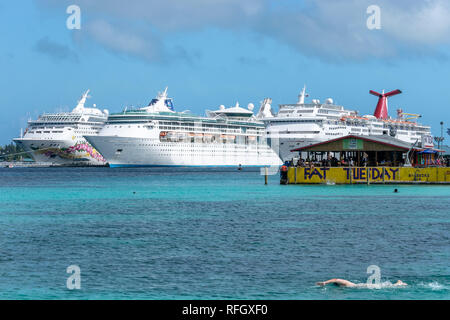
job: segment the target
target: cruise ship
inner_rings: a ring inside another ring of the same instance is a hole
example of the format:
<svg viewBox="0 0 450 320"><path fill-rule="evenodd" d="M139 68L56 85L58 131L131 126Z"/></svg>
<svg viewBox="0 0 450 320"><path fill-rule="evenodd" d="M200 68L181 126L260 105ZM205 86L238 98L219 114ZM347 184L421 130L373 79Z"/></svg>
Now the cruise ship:
<svg viewBox="0 0 450 320"><path fill-rule="evenodd" d="M106 162L102 155L85 140L84 135L93 135L98 134L100 130L106 122L108 115L108 110L100 111L95 105L91 108L84 107L88 97L89 99L89 89L82 96L77 105L71 112L44 114L39 116L37 120L32 120L28 121L28 126L24 134L19 138L14 139L15 143L22 146L26 152L30 154L36 162L41 162L50 163L54 165L105 165Z"/></svg>
<svg viewBox="0 0 450 320"><path fill-rule="evenodd" d="M123 112L109 115L107 122L98 135L85 135L86 139L104 156L110 167L155 166L178 166L182 167L203 166L223 167L228 166L279 166L281 161L277 154L270 148L265 137L265 127L263 122L257 121L253 113L253 105L249 104L248 110L237 105L230 108L221 107L215 111L206 111L206 117L194 115L188 111L180 112L174 111L172 99L167 96L167 87L164 92L159 93L146 107L130 109L126 108Z"/></svg>
<svg viewBox="0 0 450 320"><path fill-rule="evenodd" d="M299 154L291 152L291 150L308 145L337 138L348 135L388 135L417 146L428 147L433 147L433 140L429 126L420 125L417 120L421 115L405 113L401 109L397 109L397 118L393 119L388 116L388 109L387 98L401 93L400 89L385 93L379 93L371 90L370 93L379 98L374 115L359 115L357 110L346 110L343 106L334 104L333 99L329 98L323 103L316 99L312 99L310 103L305 103L305 98L309 96L306 92L305 86L299 95L297 103L289 104L281 104L276 115L272 110L271 105L272 101L269 97L263 101L256 117L265 123L268 140L277 142L275 149L283 161L295 158Z"/></svg>

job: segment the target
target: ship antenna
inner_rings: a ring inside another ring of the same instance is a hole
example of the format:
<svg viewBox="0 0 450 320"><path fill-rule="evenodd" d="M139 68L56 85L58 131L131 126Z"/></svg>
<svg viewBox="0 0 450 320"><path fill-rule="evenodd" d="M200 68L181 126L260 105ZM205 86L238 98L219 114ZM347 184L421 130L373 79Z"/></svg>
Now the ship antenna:
<svg viewBox="0 0 450 320"><path fill-rule="evenodd" d="M306 93L306 86L305 84L299 96L298 97L299 99L297 104L304 104L305 98L305 97L309 97L309 94Z"/></svg>
<svg viewBox="0 0 450 320"><path fill-rule="evenodd" d="M168 87L167 85L162 93L160 93L160 94L162 98L166 98L167 97Z"/></svg>

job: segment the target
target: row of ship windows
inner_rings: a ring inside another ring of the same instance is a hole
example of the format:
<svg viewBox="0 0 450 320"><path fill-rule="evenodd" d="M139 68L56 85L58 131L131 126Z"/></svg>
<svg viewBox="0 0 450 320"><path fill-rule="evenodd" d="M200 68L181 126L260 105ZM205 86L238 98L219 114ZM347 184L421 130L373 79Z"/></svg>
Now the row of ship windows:
<svg viewBox="0 0 450 320"><path fill-rule="evenodd" d="M374 127L381 128L389 129L389 125L375 124L374 123L370 124L358 123L348 121L345 123L346 127L342 126L334 127L329 127L328 129L330 130L345 129L349 127L356 126L364 128L372 126ZM281 123L286 124L309 123L320 123L324 122L323 118L318 120L302 120L288 121L284 121ZM399 130L418 131L427 131L427 129L425 128L415 127L401 126L397 126L395 127ZM338 125L342 123L343 122L337 121L325 121L326 124L334 125Z"/></svg>
<svg viewBox="0 0 450 320"><path fill-rule="evenodd" d="M211 128L220 130L221 129L239 129L241 128L245 130L246 129L248 130L253 128L247 127L236 126L230 125L210 124L202 123L201 122L197 123L193 122L192 123L188 123L172 122L160 121L159 124L161 126L170 126L174 128L183 127L187 127L192 128L196 127Z"/></svg>
<svg viewBox="0 0 450 320"><path fill-rule="evenodd" d="M49 144L48 147L55 147L60 148L60 145L58 144ZM40 146L45 146L45 143L41 143ZM32 147L36 145L32 144L31 144Z"/></svg>
<svg viewBox="0 0 450 320"><path fill-rule="evenodd" d="M409 131L413 130L416 131L416 130L421 131L425 131L423 130L419 130L423 128L413 128L401 126L397 127L394 127L398 130L402 130ZM372 132L382 132L382 130L379 130L382 129L389 129L389 126L377 125L372 124L372 126L380 129L374 129L372 129ZM346 129L349 127L339 126L337 127L328 127L328 130L333 130ZM360 127L364 128L369 127L366 125L357 125ZM352 128L352 130L358 130L358 128ZM366 130L368 129L363 129Z"/></svg>
<svg viewBox="0 0 450 320"><path fill-rule="evenodd" d="M351 131L354 132L370 132L368 131L370 130L366 129L352 128Z"/></svg>
<svg viewBox="0 0 450 320"><path fill-rule="evenodd" d="M28 131L28 133L33 134L33 133L40 134L45 133L43 134L58 133L64 133L64 131ZM79 133L84 134L93 133L97 133L97 131L79 131Z"/></svg>
<svg viewBox="0 0 450 320"><path fill-rule="evenodd" d="M62 129L67 128L67 130L71 130L73 129L75 130L80 129L95 130L99 130L103 128L100 126L90 126L86 125L86 126L81 125L79 126L68 127L66 126L33 126L29 128L32 130L43 130Z"/></svg>
<svg viewBox="0 0 450 320"><path fill-rule="evenodd" d="M35 134L48 133L62 133L65 131L29 131L30 134L37 133Z"/></svg>
<svg viewBox="0 0 450 320"><path fill-rule="evenodd" d="M160 121L159 126L160 128L164 127L172 129L181 129L185 128L188 130L192 130L193 128L197 128L221 130L225 129L228 130L236 130L240 131L241 127L244 131L249 130L258 130L263 128L248 127L236 126L225 125L221 126L222 125L214 125L200 124L202 123L196 124L173 124L161 123ZM109 127L120 128L125 127L125 125L123 125L108 123L105 127ZM142 127L146 127L153 128L154 126L150 124L151 125L142 125ZM141 125L137 125L138 128L141 128ZM131 124L126 127L131 128Z"/></svg>
<svg viewBox="0 0 450 320"><path fill-rule="evenodd" d="M302 110L296 110L298 111L292 110L283 110L278 113L282 114L291 114L296 112L299 113L313 113L314 111L314 109L304 109Z"/></svg>
<svg viewBox="0 0 450 320"><path fill-rule="evenodd" d="M175 145L171 146L171 149L162 149L160 150L165 150L167 151L176 149L185 150L193 150L194 148L198 148L198 146L186 145L187 146L179 145ZM224 147L218 148L209 148L208 146L208 149L204 151L207 152L215 152L215 149L219 150L218 151L226 149L229 149L227 148L222 148ZM140 147L159 147L162 145L150 144L139 144ZM247 150L247 147L243 146L236 145L234 149L238 149Z"/></svg>
<svg viewBox="0 0 450 320"><path fill-rule="evenodd" d="M101 126L105 123L103 122L86 122L82 123L78 122L64 122L63 125L68 126L84 125L85 126ZM32 124L35 126L60 126L62 125L60 121L51 122L47 121L34 121Z"/></svg>
<svg viewBox="0 0 450 320"><path fill-rule="evenodd" d="M187 132L194 130L195 131L201 132L220 133L233 133L237 134L245 132L245 133L252 134L256 134L261 133L262 129L260 130L249 129L245 130L235 129L229 128L227 129L213 128L197 127L199 128L180 127L160 126L159 129L162 130L186 131Z"/></svg>
<svg viewBox="0 0 450 320"><path fill-rule="evenodd" d="M185 143L190 143L213 144L236 144L245 145L260 144L265 142L264 139L260 139L260 137L238 137L234 136L230 137L221 137L217 136L205 137L189 137L171 136L166 135L164 136L160 136L160 142Z"/></svg>
<svg viewBox="0 0 450 320"><path fill-rule="evenodd" d="M319 108L318 113L325 114L340 114L340 112L339 111L331 110L326 110L320 109Z"/></svg>
<svg viewBox="0 0 450 320"><path fill-rule="evenodd" d="M219 131L222 129L214 128L203 128L199 127L201 128L197 128L203 132L216 132L237 133L241 133L242 131L238 129L228 129L225 131ZM165 130L190 130L195 128L181 127L175 127L161 126L160 129ZM256 133L258 131L252 130L248 130L245 132L249 133L254 132Z"/></svg>
<svg viewBox="0 0 450 320"><path fill-rule="evenodd" d="M347 129L347 127L343 126L340 126L336 127L329 127L328 130L334 130L343 129Z"/></svg>
<svg viewBox="0 0 450 320"><path fill-rule="evenodd" d="M170 154L175 154L177 150L179 153L180 151L180 155L185 155L187 154L183 152L190 151L194 151L190 149L181 150L165 149L161 149L160 152L170 152ZM230 150L221 150L223 151L217 150L194 150L198 153L196 154L205 153L221 153L230 152ZM242 152L244 151L234 150L234 153L239 154L246 154L247 152L248 151ZM195 154L195 152L190 152L190 154ZM256 148L252 151L256 152Z"/></svg>
<svg viewBox="0 0 450 320"><path fill-rule="evenodd" d="M219 132L224 129L211 127L212 128L207 128L199 126L198 129L202 131L203 132L210 132L229 133L240 133L244 131L245 132L251 134L257 134L264 130L263 129L259 130L251 129L244 130L229 128L224 128L227 130ZM175 127L171 126L160 126L159 128L162 130L184 130L188 131L193 129L197 129L196 127L184 127L180 126ZM115 125L113 126L109 125L105 127L108 128L121 128L126 126ZM146 128L150 130L151 130L155 127L148 125L150 126L142 126L142 128ZM127 128L131 128L130 124ZM141 128L141 126L137 126L137 128Z"/></svg>
<svg viewBox="0 0 450 320"><path fill-rule="evenodd" d="M305 123L322 123L323 121L323 119L319 119L321 120L303 120L287 121L271 121L274 122L286 124L290 124Z"/></svg>
<svg viewBox="0 0 450 320"><path fill-rule="evenodd" d="M283 131L279 131L279 133L294 134L318 134L321 132L319 131L292 131L287 130ZM269 132L268 133L269 135Z"/></svg>
<svg viewBox="0 0 450 320"><path fill-rule="evenodd" d="M175 156L186 157L191 157L196 156L201 157L205 157L205 155L203 154L189 153L191 154L187 155L184 153L175 153L172 152L168 153L159 153L159 156L164 156L171 157ZM213 152L208 155L211 156L224 157L226 158L234 156L245 156L243 157L248 156L250 155L246 153L245 154L239 153L234 153L234 155L226 154L225 156L222 152L222 154L216 154ZM258 156L259 155L263 154L261 152L257 152ZM272 155L269 153L265 152L266 155ZM255 153L256 155L256 150Z"/></svg>

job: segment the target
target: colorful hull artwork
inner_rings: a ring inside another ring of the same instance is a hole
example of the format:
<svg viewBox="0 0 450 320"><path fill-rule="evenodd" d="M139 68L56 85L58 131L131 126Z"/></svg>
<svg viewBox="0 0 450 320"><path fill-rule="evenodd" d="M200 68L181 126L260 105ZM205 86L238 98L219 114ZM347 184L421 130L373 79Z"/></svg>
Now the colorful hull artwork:
<svg viewBox="0 0 450 320"><path fill-rule="evenodd" d="M431 167L425 168L403 167L318 167L314 168L304 167L291 167L288 171L288 184L326 184L379 183L427 183L431 184L435 183L450 184L450 168L444 167Z"/></svg>
<svg viewBox="0 0 450 320"><path fill-rule="evenodd" d="M32 148L36 154L43 155L49 158L53 158L58 157L69 160L84 159L91 159L95 160L99 162L106 163L106 161L100 153L94 148L90 144L84 143L78 143L73 146L66 148L45 148L47 149Z"/></svg>

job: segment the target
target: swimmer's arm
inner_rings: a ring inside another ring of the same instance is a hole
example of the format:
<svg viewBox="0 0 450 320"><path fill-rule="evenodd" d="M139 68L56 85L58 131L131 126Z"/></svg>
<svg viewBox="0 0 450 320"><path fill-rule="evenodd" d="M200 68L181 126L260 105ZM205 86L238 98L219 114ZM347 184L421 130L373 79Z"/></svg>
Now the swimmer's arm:
<svg viewBox="0 0 450 320"><path fill-rule="evenodd" d="M339 280L337 279L332 279L325 281L321 282L317 282L316 285L322 286L326 286L326 285L331 283L335 283L336 280Z"/></svg>

